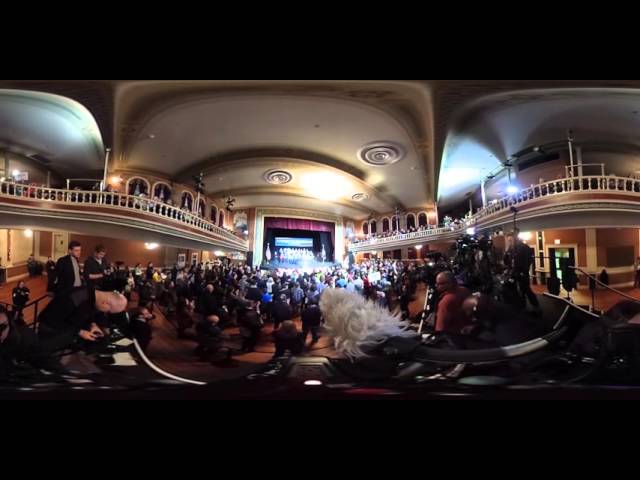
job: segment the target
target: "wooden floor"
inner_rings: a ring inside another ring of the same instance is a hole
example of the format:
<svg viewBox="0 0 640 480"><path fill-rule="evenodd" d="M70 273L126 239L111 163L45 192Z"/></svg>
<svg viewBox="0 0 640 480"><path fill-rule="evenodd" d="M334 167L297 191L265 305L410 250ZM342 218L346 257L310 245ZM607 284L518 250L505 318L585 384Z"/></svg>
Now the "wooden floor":
<svg viewBox="0 0 640 480"><path fill-rule="evenodd" d="M47 280L47 276L39 276L37 277L24 279L27 287L30 289L30 298L29 302L33 301L45 295L46 295ZM0 286L0 302L11 304L12 302L12 290L17 286L18 282L11 282ZM31 306L23 311L26 323L29 324L34 320L35 307ZM40 301L38 307L40 312L48 304L50 300L48 297Z"/></svg>

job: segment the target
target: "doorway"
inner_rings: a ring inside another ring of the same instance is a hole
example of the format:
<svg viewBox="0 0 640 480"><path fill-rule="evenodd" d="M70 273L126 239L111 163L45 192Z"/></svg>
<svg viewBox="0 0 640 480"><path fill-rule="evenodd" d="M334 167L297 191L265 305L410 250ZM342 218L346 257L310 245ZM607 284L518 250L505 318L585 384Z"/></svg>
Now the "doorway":
<svg viewBox="0 0 640 480"><path fill-rule="evenodd" d="M556 277L562 282L562 278L561 259L568 259L568 264L572 266L576 266L575 253L575 247L556 247L554 248L549 248L550 266L550 272L552 277Z"/></svg>

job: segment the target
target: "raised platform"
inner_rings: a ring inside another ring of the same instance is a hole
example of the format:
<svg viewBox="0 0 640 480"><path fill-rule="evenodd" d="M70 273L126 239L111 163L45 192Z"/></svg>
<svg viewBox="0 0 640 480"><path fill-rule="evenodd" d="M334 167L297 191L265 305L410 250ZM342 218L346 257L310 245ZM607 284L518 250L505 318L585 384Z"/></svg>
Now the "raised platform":
<svg viewBox="0 0 640 480"><path fill-rule="evenodd" d="M279 262L273 261L269 263L263 263L260 267L261 270L273 271L274 270L296 270L306 272L310 272L315 269L327 269L335 266L339 266L342 264L331 261L322 262L318 261L284 262Z"/></svg>

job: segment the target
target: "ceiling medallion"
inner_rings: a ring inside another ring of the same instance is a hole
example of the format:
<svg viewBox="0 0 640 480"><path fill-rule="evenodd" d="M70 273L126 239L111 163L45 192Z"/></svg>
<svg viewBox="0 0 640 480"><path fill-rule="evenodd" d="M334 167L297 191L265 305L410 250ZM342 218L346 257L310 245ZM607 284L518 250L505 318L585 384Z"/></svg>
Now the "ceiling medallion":
<svg viewBox="0 0 640 480"><path fill-rule="evenodd" d="M265 173L264 177L265 181L271 184L280 185L289 183L293 179L292 174L286 171L282 170L272 170Z"/></svg>
<svg viewBox="0 0 640 480"><path fill-rule="evenodd" d="M358 201L361 201L366 200L370 198L369 194L365 193L356 193L352 195L352 200L360 202Z"/></svg>
<svg viewBox="0 0 640 480"><path fill-rule="evenodd" d="M384 166L394 164L403 158L405 153L403 148L398 144L387 142L377 142L365 146L357 153L360 160L369 165L376 166Z"/></svg>

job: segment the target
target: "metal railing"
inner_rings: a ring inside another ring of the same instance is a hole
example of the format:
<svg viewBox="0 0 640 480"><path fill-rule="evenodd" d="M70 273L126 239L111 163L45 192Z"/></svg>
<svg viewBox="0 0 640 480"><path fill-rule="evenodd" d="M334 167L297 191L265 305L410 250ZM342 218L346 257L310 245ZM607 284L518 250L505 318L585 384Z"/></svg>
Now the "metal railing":
<svg viewBox="0 0 640 480"><path fill-rule="evenodd" d="M33 328L36 333L37 331L39 308L40 302L46 299L51 298L48 294L46 294L38 298L29 302L19 309L24 317L25 311L31 307L34 309L32 322L26 325ZM17 311L17 307L9 303L0 301L0 305L3 305L9 311L13 314Z"/></svg>
<svg viewBox="0 0 640 480"><path fill-rule="evenodd" d="M69 190L34 186L5 181L0 183L0 197L9 197L53 202L55 204L94 205L114 209L131 211L135 210L155 217L159 217L211 233L226 239L246 246L246 241L233 233L218 226L211 222L183 209L155 200L121 193L77 190Z"/></svg>
<svg viewBox="0 0 640 480"><path fill-rule="evenodd" d="M510 213L512 207L522 205L546 198L555 198L566 194L621 193L640 197L640 179L610 175L597 175L595 176L583 176L558 179L545 182L525 188L514 194L505 196L492 202L469 217L461 220L460 223L443 226L433 229L384 237L379 237L352 243L353 249L389 244L404 241L436 238L447 233L463 231L467 228L476 226L496 215Z"/></svg>

